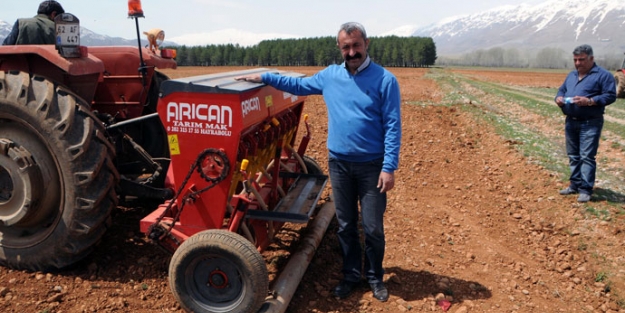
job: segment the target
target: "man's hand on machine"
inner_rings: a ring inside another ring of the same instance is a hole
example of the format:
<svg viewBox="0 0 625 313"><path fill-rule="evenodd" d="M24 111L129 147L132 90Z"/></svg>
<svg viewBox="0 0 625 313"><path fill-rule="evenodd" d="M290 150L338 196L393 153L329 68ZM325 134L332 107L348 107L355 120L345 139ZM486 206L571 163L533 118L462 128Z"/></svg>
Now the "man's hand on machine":
<svg viewBox="0 0 625 313"><path fill-rule="evenodd" d="M242 81L244 81L256 83L262 83L261 75L259 74L253 74L251 75L247 75L243 76L235 77L235 80Z"/></svg>

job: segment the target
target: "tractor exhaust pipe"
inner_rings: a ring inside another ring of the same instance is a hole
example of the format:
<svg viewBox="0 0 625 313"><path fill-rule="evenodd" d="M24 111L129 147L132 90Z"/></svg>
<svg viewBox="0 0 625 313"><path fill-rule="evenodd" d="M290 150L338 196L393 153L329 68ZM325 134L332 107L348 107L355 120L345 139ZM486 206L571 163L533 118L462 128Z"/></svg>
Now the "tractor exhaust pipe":
<svg viewBox="0 0 625 313"><path fill-rule="evenodd" d="M311 224L311 231L307 236L302 239L300 249L292 256L284 269L279 275L273 285L274 295L268 298L259 311L259 313L283 313L287 308L307 268L313 257L315 252L321 241L335 213L335 209L333 201L325 202Z"/></svg>

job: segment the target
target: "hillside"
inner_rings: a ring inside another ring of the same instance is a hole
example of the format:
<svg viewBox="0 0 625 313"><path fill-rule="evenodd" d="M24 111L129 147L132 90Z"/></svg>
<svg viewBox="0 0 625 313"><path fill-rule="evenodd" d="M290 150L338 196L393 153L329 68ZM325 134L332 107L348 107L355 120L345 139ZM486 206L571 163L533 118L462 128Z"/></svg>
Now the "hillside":
<svg viewBox="0 0 625 313"><path fill-rule="evenodd" d="M412 35L432 37L435 41L438 55L449 55L464 53L479 49L487 49L495 47L516 48L533 53L544 47L561 48L568 52L577 45L584 43L591 44L600 55L612 53L622 54L625 49L625 2L621 0L597 0L590 2L583 0L548 0L535 5L522 4L517 6L503 6L479 13L452 18L416 30Z"/></svg>

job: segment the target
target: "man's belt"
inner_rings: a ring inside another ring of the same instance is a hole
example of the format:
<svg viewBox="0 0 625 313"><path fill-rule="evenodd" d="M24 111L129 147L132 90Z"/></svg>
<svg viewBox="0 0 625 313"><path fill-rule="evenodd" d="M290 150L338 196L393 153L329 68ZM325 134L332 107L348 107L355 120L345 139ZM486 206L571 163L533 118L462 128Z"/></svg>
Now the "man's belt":
<svg viewBox="0 0 625 313"><path fill-rule="evenodd" d="M602 118L602 116L594 117L581 117L567 116L571 119L575 121L586 121L591 120L598 119Z"/></svg>

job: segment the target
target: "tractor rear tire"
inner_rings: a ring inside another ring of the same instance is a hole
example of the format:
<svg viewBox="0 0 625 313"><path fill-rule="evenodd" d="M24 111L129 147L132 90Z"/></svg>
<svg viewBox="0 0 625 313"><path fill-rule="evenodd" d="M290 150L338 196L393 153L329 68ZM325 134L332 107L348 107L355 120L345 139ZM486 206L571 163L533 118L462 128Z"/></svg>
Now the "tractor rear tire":
<svg viewBox="0 0 625 313"><path fill-rule="evenodd" d="M625 74L620 70L614 74L615 81L616 85L616 92L617 98L625 98Z"/></svg>
<svg viewBox="0 0 625 313"><path fill-rule="evenodd" d="M64 268L77 262L85 257L101 239L110 221L111 210L118 204L115 188L119 177L113 163L114 149L105 136L103 126L91 112L86 102L62 87L41 76L16 71L0 72L0 264L10 268L35 271L50 271Z"/></svg>
<svg viewBox="0 0 625 313"><path fill-rule="evenodd" d="M240 235L224 230L211 229L197 233L182 243L175 252L170 262L169 269L169 284L176 299L186 311L198 313L210 312L233 313L256 313L261 307L268 293L268 274L264 259L253 244Z"/></svg>

